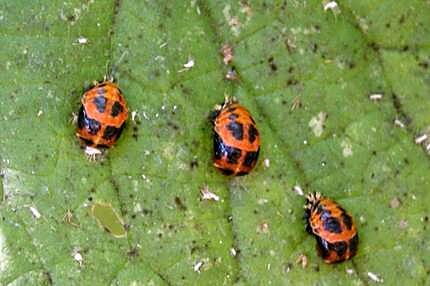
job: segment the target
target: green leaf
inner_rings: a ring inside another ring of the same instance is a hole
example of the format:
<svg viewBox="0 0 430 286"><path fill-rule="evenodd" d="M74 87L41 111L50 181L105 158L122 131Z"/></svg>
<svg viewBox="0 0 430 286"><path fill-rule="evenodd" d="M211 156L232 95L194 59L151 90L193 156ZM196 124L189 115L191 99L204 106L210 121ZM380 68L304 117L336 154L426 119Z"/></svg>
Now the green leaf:
<svg viewBox="0 0 430 286"><path fill-rule="evenodd" d="M323 10L328 1L51 1L0 1L0 58L2 90L0 94L0 215L0 284L25 285L286 285L365 285L383 282L388 285L424 285L429 283L430 251L428 224L430 193L429 161L426 147L430 142L424 135L430 136L428 115L430 24L429 4L424 1L339 1L337 10ZM84 87L111 72L115 75L126 98L132 117L120 139L101 162L88 162L76 138L72 113L77 112ZM250 175L238 178L225 177L212 166L211 126L207 118L214 105L222 102L225 94L234 96L251 111L261 133L262 145L259 163ZM336 200L355 217L360 237L359 251L352 260L336 265L326 265L315 251L315 239L304 231L303 208L304 198L297 193L300 188L305 192L318 191ZM126 238L116 238L100 228L91 211L96 201L109 204L118 216L100 224L105 227L114 220L121 229L123 219L127 232ZM220 50L225 43L233 46L233 62L225 66ZM206 188L220 197L219 201L201 199L200 190ZM239 79L230 81L224 77L233 66ZM372 100L374 94L382 95L381 100Z"/></svg>

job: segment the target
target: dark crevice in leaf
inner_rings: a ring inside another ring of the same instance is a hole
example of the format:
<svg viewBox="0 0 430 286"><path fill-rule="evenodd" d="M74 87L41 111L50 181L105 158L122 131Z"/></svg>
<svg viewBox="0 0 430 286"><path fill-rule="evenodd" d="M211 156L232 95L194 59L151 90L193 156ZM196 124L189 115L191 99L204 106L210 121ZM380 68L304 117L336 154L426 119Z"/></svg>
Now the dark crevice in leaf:
<svg viewBox="0 0 430 286"><path fill-rule="evenodd" d="M118 182L115 180L115 176L113 172L112 160L108 156L108 164L110 171L110 177L109 181L113 188L116 195L116 198L119 204L121 217L125 222L125 226L127 233L128 252L123 255L127 256L127 253L131 253L135 248L132 243L132 229L128 224L126 220L127 214L127 206L121 198L120 192L127 190L122 189ZM118 62L114 62L116 53L115 52L115 45L114 47L115 35L116 19L119 13L121 8L122 0L114 0L114 8L112 20L112 25L110 33L110 65L111 70L107 71L115 77L118 67L115 65L120 63ZM159 271L155 270L150 264L145 263L146 266L161 280L167 285L173 285L165 275ZM122 265L118 268L116 272L113 276L109 284L110 286L121 272L121 271L125 269L129 263L129 259L128 256ZM129 73L128 76L131 80L133 77ZM136 81L138 79L134 79Z"/></svg>
<svg viewBox="0 0 430 286"><path fill-rule="evenodd" d="M114 43L115 37L115 29L117 21L117 18L121 8L122 0L114 0L113 11L111 23L111 28L109 32L109 40L110 44L109 53L109 60L110 62L108 66L107 74L104 76L108 76L108 74L116 79L115 77L117 72L117 67L116 65L120 63L114 63L115 49Z"/></svg>
<svg viewBox="0 0 430 286"><path fill-rule="evenodd" d="M216 44L220 47L224 44L217 27L217 22L214 18L211 11L209 6L203 1L198 1L197 4L205 17L203 17L210 29L211 36ZM228 187L229 193L228 201L226 202L229 212L226 216L230 223L230 232L232 235L232 239L233 243L232 247L237 250L241 250L240 242L238 239L237 227L235 227L235 222L233 212L233 191L231 187ZM237 284L243 277L241 265L240 263L241 259L240 252L238 257L235 260L235 273L233 273L233 277L232 281ZM220 59L218 62L218 71L222 75L224 68ZM233 92L234 85L230 83L229 87L231 92ZM218 54L213 56L219 57ZM230 218L231 216L231 222Z"/></svg>

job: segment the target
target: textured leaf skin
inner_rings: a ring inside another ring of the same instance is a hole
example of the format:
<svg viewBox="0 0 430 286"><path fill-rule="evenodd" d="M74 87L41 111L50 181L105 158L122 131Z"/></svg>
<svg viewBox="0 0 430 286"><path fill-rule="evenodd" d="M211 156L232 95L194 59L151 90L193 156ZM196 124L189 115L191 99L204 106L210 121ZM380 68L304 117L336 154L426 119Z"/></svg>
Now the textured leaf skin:
<svg viewBox="0 0 430 286"><path fill-rule="evenodd" d="M0 80L0 196L0 285L269 285L369 285L374 283L368 273L376 274L387 285L427 285L430 262L429 203L430 199L429 158L422 146L414 144L414 137L429 131L429 64L430 24L429 3L425 1L339 1L340 14L324 11L321 1L46 1L4 1L0 2ZM72 112L77 112L82 91L93 81L102 79L111 66L135 119L129 121L119 141L100 163L87 161L75 137L75 128L71 122ZM211 164L211 127L207 118L214 105L222 102L225 94L234 96L250 110L259 127L262 143L259 163L250 175L240 178L223 177ZM360 237L359 251L353 261L327 266L316 254L314 238L304 231L303 198L291 190L297 185L306 191L319 191L337 201L355 217ZM102 231L89 211L94 202L109 202L128 226L127 238L117 239ZM233 46L233 63L240 80L230 82L224 79L227 70L219 51L226 42ZM205 186L221 197L219 202L200 200L199 190ZM306 268L296 261L302 253L308 258ZM369 94L383 94L381 101L369 101ZM84 259L80 264L73 255L77 249ZM194 59L194 67L184 69L184 65ZM403 123L404 129L394 124L395 118Z"/></svg>

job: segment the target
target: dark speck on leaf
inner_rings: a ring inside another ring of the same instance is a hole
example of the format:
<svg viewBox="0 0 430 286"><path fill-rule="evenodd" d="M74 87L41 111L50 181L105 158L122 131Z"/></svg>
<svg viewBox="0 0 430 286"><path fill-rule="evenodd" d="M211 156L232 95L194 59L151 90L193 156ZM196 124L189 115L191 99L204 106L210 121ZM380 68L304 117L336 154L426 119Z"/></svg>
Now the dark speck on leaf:
<svg viewBox="0 0 430 286"><path fill-rule="evenodd" d="M183 211L186 211L187 209L187 208L183 202L182 202L181 198L177 197L175 197L175 203L178 208Z"/></svg>

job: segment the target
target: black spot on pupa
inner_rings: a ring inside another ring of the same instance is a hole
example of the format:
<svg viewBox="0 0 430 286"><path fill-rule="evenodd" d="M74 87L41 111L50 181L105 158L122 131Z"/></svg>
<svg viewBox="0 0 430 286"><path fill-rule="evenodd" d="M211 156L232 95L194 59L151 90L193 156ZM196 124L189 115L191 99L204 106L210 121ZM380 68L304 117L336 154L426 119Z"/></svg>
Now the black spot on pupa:
<svg viewBox="0 0 430 286"><path fill-rule="evenodd" d="M244 165L250 167L254 166L258 158L259 153L259 149L255 152L247 152L247 153L244 160Z"/></svg>
<svg viewBox="0 0 430 286"><path fill-rule="evenodd" d="M121 104L117 101L112 105L111 116L114 117L115 117L123 111L123 108Z"/></svg>
<svg viewBox="0 0 430 286"><path fill-rule="evenodd" d="M331 245L333 249L337 254L339 257L343 257L345 254L348 248L346 243L342 241L338 241L340 242L336 242Z"/></svg>
<svg viewBox="0 0 430 286"><path fill-rule="evenodd" d="M235 172L233 170L227 169L221 169L221 172L225 175L231 175Z"/></svg>
<svg viewBox="0 0 430 286"><path fill-rule="evenodd" d="M78 127L79 129L86 128L90 134L95 135L100 129L100 122L99 122L96 120L89 118L86 113L82 105L81 107L78 116Z"/></svg>
<svg viewBox="0 0 430 286"><path fill-rule="evenodd" d="M254 125L249 125L248 134L248 139L251 144L255 141L256 138L259 134L258 130L256 129Z"/></svg>
<svg viewBox="0 0 430 286"><path fill-rule="evenodd" d="M317 207L319 208L321 207L323 211L322 212L320 218L323 222L324 221L328 220L331 216L331 211L325 209L323 205L321 205Z"/></svg>
<svg viewBox="0 0 430 286"><path fill-rule="evenodd" d="M229 107L227 110L227 112L231 113L235 111L236 109L236 107Z"/></svg>
<svg viewBox="0 0 430 286"><path fill-rule="evenodd" d="M338 222L337 218L331 217L327 218L329 219L323 220L323 226L324 230L328 231L332 233L341 233L342 231L339 221Z"/></svg>
<svg viewBox="0 0 430 286"><path fill-rule="evenodd" d="M317 245L317 249L320 256L325 259L326 258L330 255L330 252L329 243L325 240L318 236L314 236L316 237Z"/></svg>
<svg viewBox="0 0 430 286"><path fill-rule="evenodd" d="M228 120L235 121L239 116L239 115L235 113L231 113L232 114L229 114L228 118L230 119Z"/></svg>
<svg viewBox="0 0 430 286"><path fill-rule="evenodd" d="M93 99L93 103L94 103L99 113L103 113L105 110L107 100L103 95L99 95Z"/></svg>
<svg viewBox="0 0 430 286"><path fill-rule="evenodd" d="M319 215L325 210L323 206L322 205L318 205L316 209L316 214Z"/></svg>
<svg viewBox="0 0 430 286"><path fill-rule="evenodd" d="M241 150L233 147L228 147L227 145L227 157L228 163L232 164L236 164L240 158L241 156Z"/></svg>
<svg viewBox="0 0 430 286"><path fill-rule="evenodd" d="M226 147L224 143L220 137L215 131L213 135L214 153L214 158L217 159L221 159L227 152Z"/></svg>
<svg viewBox="0 0 430 286"><path fill-rule="evenodd" d="M120 128L118 128L111 126L107 126L104 131L103 138L104 139L108 140L113 138L117 136L120 131Z"/></svg>
<svg viewBox="0 0 430 286"><path fill-rule="evenodd" d="M352 219L348 214L344 213L342 215L342 220L345 225L346 226L348 230L350 230L352 226Z"/></svg>
<svg viewBox="0 0 430 286"><path fill-rule="evenodd" d="M93 141L83 138L80 138L86 146L90 146L94 144Z"/></svg>
<svg viewBox="0 0 430 286"><path fill-rule="evenodd" d="M244 139L243 138L243 125L240 123L233 121L227 125L227 127L231 132L231 133L235 139L240 140Z"/></svg>

